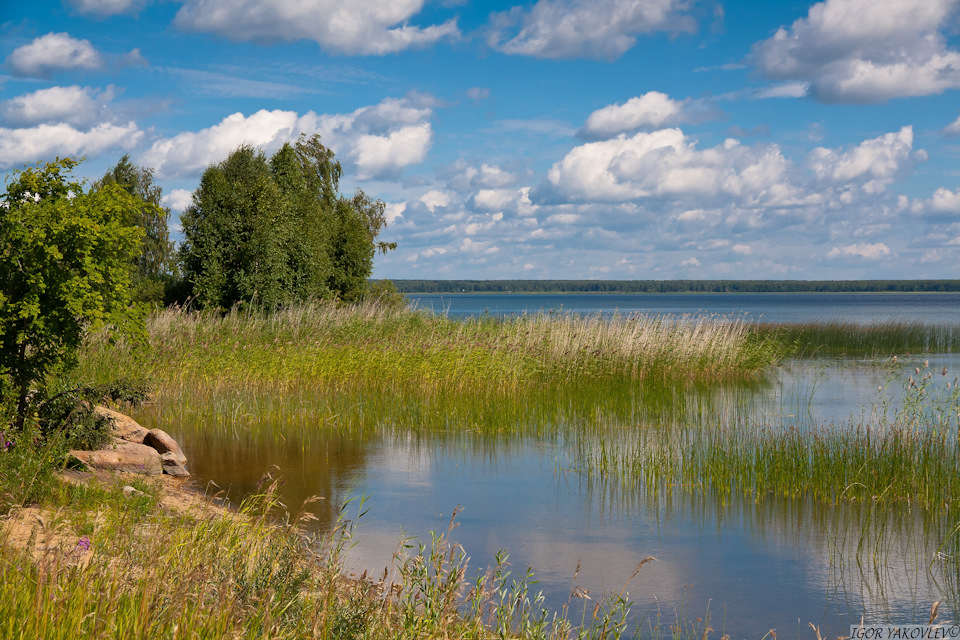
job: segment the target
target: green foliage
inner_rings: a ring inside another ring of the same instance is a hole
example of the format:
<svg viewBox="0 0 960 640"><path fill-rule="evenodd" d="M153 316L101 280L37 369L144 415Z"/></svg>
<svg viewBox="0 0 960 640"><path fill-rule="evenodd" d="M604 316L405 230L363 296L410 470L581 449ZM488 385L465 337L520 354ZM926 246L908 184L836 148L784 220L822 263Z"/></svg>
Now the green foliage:
<svg viewBox="0 0 960 640"><path fill-rule="evenodd" d="M282 199L279 187L270 172L263 154L248 147L241 147L220 164L205 171L194 197L194 204L185 211L182 217L185 238L180 250L185 274L193 284L193 293L203 305L229 307L239 301L256 299L269 307L281 302L284 289L289 280L289 270L285 254L293 233L288 209Z"/></svg>
<svg viewBox="0 0 960 640"><path fill-rule="evenodd" d="M368 299L383 307L395 309L404 309L407 305L407 298L399 292L391 280L375 280L370 282L367 298Z"/></svg>
<svg viewBox="0 0 960 640"><path fill-rule="evenodd" d="M224 161L205 170L192 204L183 214L184 241L181 247L182 269L200 306L229 308L238 303L254 303L271 308L299 300L336 297L343 300L358 300L365 296L376 250L387 251L395 245L375 241L386 220L383 201L372 200L360 190L349 200L338 193L342 167L316 137L300 139L295 145L285 144L269 161L261 151L247 146L240 147Z"/></svg>
<svg viewBox="0 0 960 640"><path fill-rule="evenodd" d="M123 402L136 407L147 398L147 386L142 380L118 379L105 384L90 386L75 386L62 383L50 389L40 389L34 394L33 403L36 407L36 419L40 438L44 441L56 441L64 453L70 449L89 450L98 449L110 440L112 424L94 412L93 407L104 402L117 403Z"/></svg>
<svg viewBox="0 0 960 640"><path fill-rule="evenodd" d="M0 514L13 507L51 497L51 490L55 487L54 473L63 468L66 453L72 449L87 450L101 448L111 437L112 423L93 412L94 405L106 401L138 404L146 398L146 386L142 382L119 380L108 384L60 389L51 392L44 387L35 391L31 399L34 419L20 430L0 428Z"/></svg>
<svg viewBox="0 0 960 640"><path fill-rule="evenodd" d="M15 430L21 430L31 409L33 392L44 388L49 375L73 366L85 332L105 327L130 335L143 335L142 317L132 303L130 289L130 263L138 253L143 232L129 222L141 208L142 202L114 183L85 193L80 183L69 181L69 173L79 162L68 158L15 172L0 203L0 384L6 401L14 401Z"/></svg>
<svg viewBox="0 0 960 640"><path fill-rule="evenodd" d="M59 448L50 443L42 447L33 447L29 441L29 435L23 433L16 436L0 432L0 514L4 514L12 507L16 507L42 499L50 494L55 485L54 471L60 461Z"/></svg>
<svg viewBox="0 0 960 640"><path fill-rule="evenodd" d="M128 155L124 155L117 164L94 185L94 189L101 189L107 185L117 185L140 201L139 208L126 211L125 224L142 228L144 235L140 253L132 261L132 281L135 299L152 304L163 304L165 291L175 280L177 275L176 257L173 244L169 238L168 223L171 211L162 205L162 189L153 182L153 174L151 169L139 167L131 162Z"/></svg>

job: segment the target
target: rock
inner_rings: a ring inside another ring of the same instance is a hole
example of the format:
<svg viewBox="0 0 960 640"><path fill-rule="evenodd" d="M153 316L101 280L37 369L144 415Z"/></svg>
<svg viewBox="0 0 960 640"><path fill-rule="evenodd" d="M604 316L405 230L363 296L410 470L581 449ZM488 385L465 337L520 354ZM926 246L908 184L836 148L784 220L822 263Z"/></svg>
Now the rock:
<svg viewBox="0 0 960 640"><path fill-rule="evenodd" d="M105 407L99 405L94 407L94 411L97 416L105 418L113 424L113 435L127 441L142 444L149 431L131 418L123 414Z"/></svg>
<svg viewBox="0 0 960 640"><path fill-rule="evenodd" d="M184 465L176 456L173 452L167 452L160 454L161 464L162 464L164 473L174 476L183 477L187 477L191 475Z"/></svg>
<svg viewBox="0 0 960 640"><path fill-rule="evenodd" d="M185 465L187 461L186 457L175 440L165 432L159 429L151 429L147 434L143 442L152 447L161 454L169 453L173 454L173 459L177 461L180 465Z"/></svg>
<svg viewBox="0 0 960 640"><path fill-rule="evenodd" d="M131 486L123 486L122 491L123 495L129 498L132 497L146 497L147 494Z"/></svg>
<svg viewBox="0 0 960 640"><path fill-rule="evenodd" d="M163 467L159 452L148 446L126 441L122 441L111 448L94 451L70 451L70 455L79 460L90 468L95 469L113 471L124 471L151 476L163 474Z"/></svg>
<svg viewBox="0 0 960 640"><path fill-rule="evenodd" d="M93 409L97 415L107 419L112 423L114 437L111 445L99 451L71 451L70 454L88 467L94 469L140 473L146 475L158 475L162 473L184 477L190 475L185 466L187 459L176 441L164 431L159 429L147 430L130 417L102 406L97 406Z"/></svg>

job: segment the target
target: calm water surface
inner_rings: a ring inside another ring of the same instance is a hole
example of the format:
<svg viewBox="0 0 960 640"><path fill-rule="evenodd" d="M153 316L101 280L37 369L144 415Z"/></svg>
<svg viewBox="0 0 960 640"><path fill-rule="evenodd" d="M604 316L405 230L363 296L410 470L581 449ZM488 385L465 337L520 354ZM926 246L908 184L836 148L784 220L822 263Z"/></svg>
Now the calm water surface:
<svg viewBox="0 0 960 640"><path fill-rule="evenodd" d="M562 608L575 586L590 590L593 597L605 590L619 591L640 559L655 556L628 588L639 615L658 606L666 624L711 613L716 638L726 631L734 638L759 638L774 628L779 638L813 638L808 622L823 626L824 637L845 635L850 623L925 623L932 601L945 600L940 619L957 618L957 564L940 558L924 535L923 516L903 510L878 513L861 506L826 507L797 501L720 499L682 488L655 496L628 488L590 481L571 470L570 448L562 435L491 440L468 435L413 435L383 430L361 441L327 429L310 441L251 441L241 436L214 437L204 424L165 427L182 441L197 480L215 482L237 498L254 491L261 473L275 463L285 478L283 500L293 508L310 495L323 495L322 526L328 526L338 505L351 496L368 495L369 513L361 519L350 561L355 570L383 571L400 540L446 530L454 508L462 506L453 535L471 557L469 576L475 576L502 548L508 552L515 576L532 566L549 608ZM722 297L723 305L710 303L715 296L531 296L540 307L507 296L419 297L419 307L431 299L452 315L470 315L483 300L492 313L559 309L590 312L643 311L662 313L746 313L770 320L846 319L861 322L889 319L955 322L960 297L951 294L882 296L853 294L810 295ZM887 404L896 404L906 373L923 361L915 357L901 372L875 361L819 361L788 364L772 374L768 383L748 392L754 424L806 425L857 418ZM857 551L864 518L884 522L885 542ZM960 356L929 356L932 368L948 367L952 377L960 371ZM579 612L585 601L573 600L572 611Z"/></svg>
<svg viewBox="0 0 960 640"><path fill-rule="evenodd" d="M747 319L764 322L798 322L840 320L859 323L887 321L920 321L930 323L960 323L960 293L732 293L618 294L595 293L543 294L465 294L411 294L407 296L415 307L458 317L484 314L501 315L544 312L568 312L582 314L644 313L659 314L700 314L744 315Z"/></svg>

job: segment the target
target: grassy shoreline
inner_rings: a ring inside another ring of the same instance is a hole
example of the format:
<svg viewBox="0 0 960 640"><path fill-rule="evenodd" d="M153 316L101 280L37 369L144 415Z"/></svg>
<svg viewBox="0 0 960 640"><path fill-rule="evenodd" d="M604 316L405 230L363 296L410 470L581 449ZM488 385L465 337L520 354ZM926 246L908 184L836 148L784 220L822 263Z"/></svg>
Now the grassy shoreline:
<svg viewBox="0 0 960 640"><path fill-rule="evenodd" d="M319 535L306 533L304 525L311 519L308 509L291 516L278 501L276 482L264 486L261 493L247 498L234 512L201 498L174 509L166 498L171 485L118 476L108 484L59 482L43 508L32 507L0 520L0 637L16 639L64 640L77 637L152 640L156 638L333 638L344 639L433 638L557 640L618 637L630 629L633 604L623 589L595 595L589 606L574 593L560 612L546 611L532 572L513 574L507 554L501 552L485 570L473 570L464 549L450 540L457 512L452 515L447 531L434 532L430 541L411 546L399 542L391 565L378 575L347 576L346 554L364 503L342 505L337 525ZM659 613L644 619L646 634L653 638L705 638L709 621L662 620ZM126 481L136 483L138 493L128 497L121 488ZM631 579L638 575L647 559L639 564Z"/></svg>
<svg viewBox="0 0 960 640"><path fill-rule="evenodd" d="M240 432L255 437L309 439L311 430L334 429L356 439L378 430L456 432L499 440L546 432L567 439L583 477L703 491L793 500L909 502L929 512L960 510L960 453L956 387L935 386L933 376L917 377L909 410L878 430L810 432L724 428L708 407L713 391L748 394L770 366L792 356L854 355L880 356L932 348L954 352L960 345L960 327L894 323L870 329L837 323L765 326L723 317L706 318L534 316L458 320L373 304L345 307L314 303L277 312L192 313L170 309L154 313L148 320L149 344L113 343L96 334L85 343L76 377L96 384L123 376L150 380L155 391L153 408L168 422L192 420L221 437ZM21 637L71 637L78 629L92 637L477 637L567 637L576 632L564 613L544 613L528 578L508 577L505 563L470 583L464 552L442 535L398 561L390 580L362 582L343 580L342 547L352 524L343 520L323 541L304 542L302 519L284 518L270 489L247 505L244 517L226 522L172 517L152 502L141 508L119 499L116 488L80 495L54 485L44 502L78 541L85 535L101 555L84 567L51 558L32 559L0 540L0 610L26 620ZM585 622L584 637L604 637L623 629L632 604L612 592ZM706 637L706 630L678 620L672 637ZM670 627L657 625L643 635L666 637ZM185 595L166 589L185 575ZM138 542L121 549L111 539L126 536ZM897 473L907 464L924 471L914 476ZM150 567L151 562L178 568L179 575ZM142 621L145 610L157 616L150 625ZM934 534L947 535L943 519Z"/></svg>

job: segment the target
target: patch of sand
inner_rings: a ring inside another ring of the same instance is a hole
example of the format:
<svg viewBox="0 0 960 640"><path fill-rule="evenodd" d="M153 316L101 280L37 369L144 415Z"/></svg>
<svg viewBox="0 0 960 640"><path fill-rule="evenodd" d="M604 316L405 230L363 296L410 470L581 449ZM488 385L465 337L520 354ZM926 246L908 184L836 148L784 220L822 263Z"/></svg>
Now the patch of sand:
<svg viewBox="0 0 960 640"><path fill-rule="evenodd" d="M65 519L63 510L29 506L15 509L0 519L0 544L6 544L20 550L27 550L36 562L86 566L93 554L88 537L76 534ZM155 495L159 496L159 509L172 516L191 514L199 516L223 515L230 512L224 501L204 494L189 478L179 478L167 475L148 477L132 473L100 471L82 472L67 470L61 475L64 481L76 484L96 483L106 487L131 485L136 479L152 486Z"/></svg>

